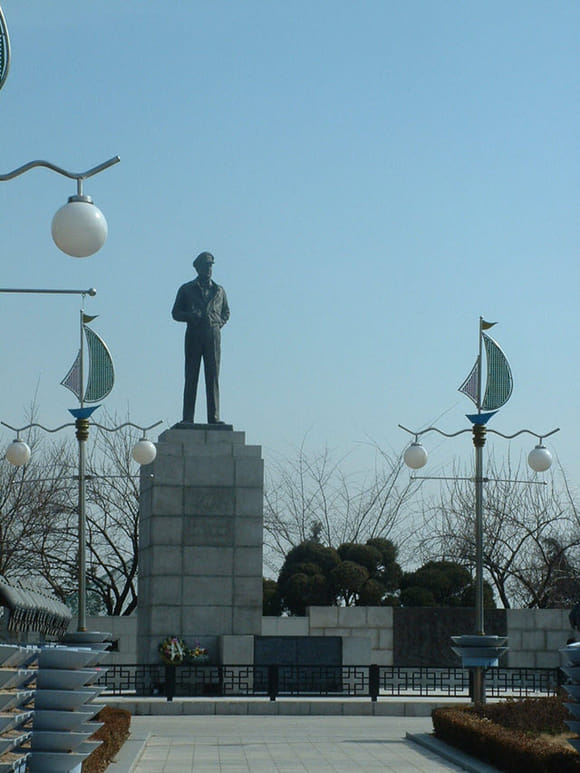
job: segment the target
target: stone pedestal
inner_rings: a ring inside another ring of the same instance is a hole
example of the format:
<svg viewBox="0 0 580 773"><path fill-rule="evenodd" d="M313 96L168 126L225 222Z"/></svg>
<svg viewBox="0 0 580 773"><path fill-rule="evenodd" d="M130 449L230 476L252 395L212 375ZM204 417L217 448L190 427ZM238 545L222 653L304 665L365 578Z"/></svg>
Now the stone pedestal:
<svg viewBox="0 0 580 773"><path fill-rule="evenodd" d="M219 659L218 637L257 635L261 633L262 599L263 489L263 464L260 447L245 445L245 434L228 428L195 425L188 429L171 429L159 435L156 461L141 470L137 660L142 664L159 662L157 647L169 635L180 636L192 647L198 641L209 648L212 663Z"/></svg>

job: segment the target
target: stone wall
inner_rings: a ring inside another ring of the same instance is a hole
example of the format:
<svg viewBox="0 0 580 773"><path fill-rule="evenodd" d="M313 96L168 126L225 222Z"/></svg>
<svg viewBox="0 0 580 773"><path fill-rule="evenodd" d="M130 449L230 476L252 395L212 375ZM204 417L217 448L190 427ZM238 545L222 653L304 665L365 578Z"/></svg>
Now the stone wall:
<svg viewBox="0 0 580 773"><path fill-rule="evenodd" d="M557 651L566 645L568 640L575 637L575 632L580 640L580 635L571 628L568 617L571 610L565 609L515 609L507 610L509 645L510 649L508 656L510 666L554 668L564 664L565 658Z"/></svg>
<svg viewBox="0 0 580 773"><path fill-rule="evenodd" d="M374 663L381 665L403 665L396 662L396 652L400 646L395 644L396 630L394 618L398 612L388 607L357 607L349 608L327 607L311 607L306 617L262 617L262 632L263 636L343 636L343 664L363 665ZM544 667L555 668L565 663L559 651L575 634L568 621L569 609L517 609L512 610L495 610L505 616L509 651L502 664L512 667ZM112 640L117 642L119 650L112 653L111 663L136 663L137 617L133 615L129 617L97 617L88 619L88 629L110 632ZM241 637L222 637L221 657L223 663L247 663L253 655L253 636L244 637L245 647L243 657L239 651ZM434 661L425 665L443 665L438 661ZM76 620L72 621L70 629L75 630ZM464 610L471 615L473 610ZM420 610L412 610L415 615Z"/></svg>
<svg viewBox="0 0 580 773"><path fill-rule="evenodd" d="M338 635L358 641L366 639L369 644L367 661L364 648L357 644L356 654L361 658L347 662L363 665L370 663L381 665L414 666L457 665L458 661L450 650L448 636L455 634L469 633L474 610L433 609L376 607L311 607L304 618L263 618L263 635ZM500 665L512 667L537 667L556 668L565 663L559 651L575 633L570 626L567 609L511 609L507 610L486 610L486 629L488 633L507 634L509 650ZM427 655L429 651L433 653L432 658Z"/></svg>
<svg viewBox="0 0 580 773"><path fill-rule="evenodd" d="M351 625L340 625L343 616L338 614L347 610L335 607L310 607L306 617L262 617L262 636L339 636L343 637L342 656L344 665L363 665L376 661L371 661L371 639L368 628L363 624L359 625L363 618L359 615L357 621L350 619ZM357 611L364 609L360 607Z"/></svg>

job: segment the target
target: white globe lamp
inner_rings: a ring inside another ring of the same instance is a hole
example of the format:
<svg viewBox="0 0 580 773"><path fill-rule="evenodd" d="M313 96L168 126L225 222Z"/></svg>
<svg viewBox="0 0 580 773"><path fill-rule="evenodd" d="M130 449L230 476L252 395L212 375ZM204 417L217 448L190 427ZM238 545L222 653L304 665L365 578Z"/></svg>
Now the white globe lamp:
<svg viewBox="0 0 580 773"><path fill-rule="evenodd" d="M427 463L428 455L421 443L417 442L413 442L406 450L403 457L405 464L412 469L420 469Z"/></svg>
<svg viewBox="0 0 580 773"><path fill-rule="evenodd" d="M532 470L536 472L544 472L548 470L552 463L552 456L549 450L545 446L540 443L531 450L528 456L528 463Z"/></svg>
<svg viewBox="0 0 580 773"><path fill-rule="evenodd" d="M108 228L106 220L100 209L93 203L91 198L87 196L71 196L66 204L57 211L52 221L52 236L55 243L60 250L72 257L81 258L87 257L97 252L105 243L108 233Z"/></svg>
<svg viewBox="0 0 580 773"><path fill-rule="evenodd" d="M143 438L136 443L132 450L132 458L140 465L147 465L151 463L155 460L157 452L156 448L153 442Z"/></svg>
<svg viewBox="0 0 580 773"><path fill-rule="evenodd" d="M5 453L5 457L9 463L15 466L24 466L29 462L31 455L31 448L23 441L16 438L8 447Z"/></svg>

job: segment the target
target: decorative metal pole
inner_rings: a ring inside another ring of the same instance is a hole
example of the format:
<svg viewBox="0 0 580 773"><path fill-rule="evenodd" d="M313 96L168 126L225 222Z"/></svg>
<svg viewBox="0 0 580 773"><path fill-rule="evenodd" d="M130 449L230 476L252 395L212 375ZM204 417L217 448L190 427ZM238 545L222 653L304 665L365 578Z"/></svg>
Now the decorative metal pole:
<svg viewBox="0 0 580 773"><path fill-rule="evenodd" d="M486 425L474 424L472 429L475 452L475 530L476 552L476 633L481 636L485 635L484 605L483 566L483 449L485 442ZM484 678L482 666L476 666L474 673L473 690L473 700L478 705L484 702Z"/></svg>
<svg viewBox="0 0 580 773"><path fill-rule="evenodd" d="M86 620L86 542L86 502L85 479L85 444L89 436L89 418L77 417L75 422L76 436L78 444L78 543L79 554L78 559L78 620L77 631L87 631Z"/></svg>

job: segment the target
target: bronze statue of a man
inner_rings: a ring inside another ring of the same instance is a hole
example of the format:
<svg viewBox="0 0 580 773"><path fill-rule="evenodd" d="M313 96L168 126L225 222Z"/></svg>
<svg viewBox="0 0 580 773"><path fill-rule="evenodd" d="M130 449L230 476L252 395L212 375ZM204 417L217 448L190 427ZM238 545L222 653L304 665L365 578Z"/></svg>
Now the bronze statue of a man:
<svg viewBox="0 0 580 773"><path fill-rule="evenodd" d="M193 423L198 380L201 361L203 357L207 404L207 420L209 424L223 424L219 417L219 374L221 347L221 329L229 319L230 313L225 290L211 280L214 257L210 252L201 252L192 263L198 274L196 279L181 286L178 291L172 311L173 320L187 323L185 338L185 381L183 405L183 423Z"/></svg>

